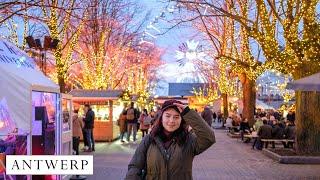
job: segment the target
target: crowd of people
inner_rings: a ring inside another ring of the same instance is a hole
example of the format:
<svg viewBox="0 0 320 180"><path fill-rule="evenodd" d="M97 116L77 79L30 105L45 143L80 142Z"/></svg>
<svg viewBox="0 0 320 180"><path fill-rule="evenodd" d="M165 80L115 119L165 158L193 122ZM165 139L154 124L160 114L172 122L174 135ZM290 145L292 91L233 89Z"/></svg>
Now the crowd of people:
<svg viewBox="0 0 320 180"><path fill-rule="evenodd" d="M266 111L265 110L257 109L254 116L254 124L250 125L248 119L243 117L242 114L230 113L227 119L223 120L223 115L219 112L214 112L207 106L205 106L203 111L199 113L206 122L207 122L210 127L214 121L222 122L225 127L231 132L235 132L240 134L241 140L246 143L250 142L252 138L245 137L246 134L251 135L251 137L254 137L254 142L252 147L261 150L263 146L268 147L269 143L267 142L263 142L262 139L271 139L282 140L280 139L295 140L295 112L291 110L287 113L286 117L282 117L282 113L271 109ZM287 142L282 142L285 148L293 148L293 144L292 140ZM272 141L272 147L275 148L275 143Z"/></svg>
<svg viewBox="0 0 320 180"><path fill-rule="evenodd" d="M236 132L240 133L241 140L245 142L249 142L252 138L244 138L244 134L250 134L256 137L252 147L261 150L264 144L267 149L269 143L260 141L263 139L275 139L279 140L283 139L294 140L295 138L295 113L290 110L286 117L282 117L278 111L270 110L266 112L260 110L255 113L255 122L251 127L249 124L248 119L244 118L240 115L234 115L227 118L225 126L230 130L228 131ZM293 142L282 142L285 148L293 148ZM272 142L273 149L276 143Z"/></svg>
<svg viewBox="0 0 320 180"><path fill-rule="evenodd" d="M131 102L130 106L128 108L124 107L124 108L120 115L118 120L118 124L120 128L120 138L121 142L125 142L125 140L130 143L131 138L131 134L134 142L137 140L137 133L139 129L142 133L142 137L149 133L155 121L160 115L160 108L157 108L157 112L152 109L149 113L147 109L143 109L141 113L137 108L134 107L134 102Z"/></svg>

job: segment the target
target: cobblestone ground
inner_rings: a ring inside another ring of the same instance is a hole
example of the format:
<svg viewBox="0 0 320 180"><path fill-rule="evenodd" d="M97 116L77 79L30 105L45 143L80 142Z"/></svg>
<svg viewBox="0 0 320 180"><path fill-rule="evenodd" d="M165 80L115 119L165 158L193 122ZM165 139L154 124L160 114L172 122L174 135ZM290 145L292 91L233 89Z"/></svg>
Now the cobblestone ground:
<svg viewBox="0 0 320 180"><path fill-rule="evenodd" d="M229 138L224 130L214 130L216 135L217 142L205 152L195 158L193 166L193 178L197 180L246 179L286 179L290 180L297 179L320 179L320 165L290 165L280 164L270 159L257 150L252 150L250 145L241 142L234 139ZM119 180L124 178L127 169L127 165L131 158L138 143L127 143L123 144L118 141L111 143L100 143L95 146L97 150L94 154L94 176L88 176L89 180Z"/></svg>

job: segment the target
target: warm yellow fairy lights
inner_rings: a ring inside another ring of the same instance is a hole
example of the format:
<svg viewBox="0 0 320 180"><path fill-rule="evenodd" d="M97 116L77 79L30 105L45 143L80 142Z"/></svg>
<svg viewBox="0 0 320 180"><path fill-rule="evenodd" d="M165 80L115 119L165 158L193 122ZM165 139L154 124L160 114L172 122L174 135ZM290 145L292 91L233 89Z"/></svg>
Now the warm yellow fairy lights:
<svg viewBox="0 0 320 180"><path fill-rule="evenodd" d="M218 95L218 91L212 87L210 88L198 88L200 89L193 88L193 90L192 92L195 96L195 98L197 102L197 104L201 104L206 105L213 102L221 97Z"/></svg>
<svg viewBox="0 0 320 180"><path fill-rule="evenodd" d="M288 81L288 77L285 77L285 81L282 83L280 83L277 85L280 91L283 98L285 104L287 104L293 97L294 99L295 94L294 91L286 89L286 88Z"/></svg>
<svg viewBox="0 0 320 180"><path fill-rule="evenodd" d="M87 17L85 12L84 17L79 24L75 29L74 35L70 38L70 42L66 42L65 40L67 35L67 31L65 29L66 27L70 27L71 16L66 14L66 18L63 19L63 23L62 25L63 31L60 30L59 26L61 26L61 22L59 22L58 15L58 9L53 6L54 7L50 7L49 15L48 17L48 12L46 8L42 8L44 15L46 16L48 28L49 28L50 36L53 38L51 39L55 39L59 40L58 44L56 49L54 49L53 54L55 58L56 64L56 75L60 86L64 86L66 84L64 84L68 79L68 71L71 65L73 53L76 47L81 30ZM67 47L63 47L66 46L67 44Z"/></svg>
<svg viewBox="0 0 320 180"><path fill-rule="evenodd" d="M237 23L241 30L242 36L246 39L252 38L257 42L262 49L265 59L265 63L254 63L253 58L246 56L246 51L240 50L241 58L228 54L230 56L238 60L234 62L227 60L226 64L231 64L236 72L243 72L251 79L256 79L260 74L266 70L274 69L286 74L290 74L296 79L315 73L320 71L320 26L316 16L318 0L298 1L289 1L285 4L278 2L274 2L274 7L270 7L270 1L255 0L251 5L249 1L230 1L226 1L226 5L221 8L226 11L217 10L217 5L213 4L207 3L208 7L214 9L206 13L211 13L220 12ZM249 13L257 15L255 16L248 16ZM276 9L284 9L281 13ZM278 36L282 32L283 38ZM248 37L244 37L247 32ZM246 63L238 63L241 61ZM190 2L184 2L187 4Z"/></svg>

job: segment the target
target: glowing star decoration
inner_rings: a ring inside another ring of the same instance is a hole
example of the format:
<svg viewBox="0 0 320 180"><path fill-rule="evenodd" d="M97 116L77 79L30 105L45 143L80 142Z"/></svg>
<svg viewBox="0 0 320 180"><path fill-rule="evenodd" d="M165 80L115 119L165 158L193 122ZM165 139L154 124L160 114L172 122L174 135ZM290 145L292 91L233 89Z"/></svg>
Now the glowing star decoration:
<svg viewBox="0 0 320 180"><path fill-rule="evenodd" d="M181 50L176 50L176 54L175 57L181 66L185 65L187 60L192 62L198 60L204 60L204 59L206 55L202 50L202 46L197 42L193 40L189 41L186 41L188 42L182 44L179 48Z"/></svg>

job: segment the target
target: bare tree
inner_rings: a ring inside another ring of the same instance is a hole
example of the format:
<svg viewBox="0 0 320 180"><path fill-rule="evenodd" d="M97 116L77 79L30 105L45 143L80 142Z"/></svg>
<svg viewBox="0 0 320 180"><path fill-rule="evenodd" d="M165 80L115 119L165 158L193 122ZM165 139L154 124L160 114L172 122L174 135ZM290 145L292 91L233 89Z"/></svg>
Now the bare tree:
<svg viewBox="0 0 320 180"><path fill-rule="evenodd" d="M192 4L201 7L206 7L214 12L208 16L225 16L240 24L244 33L248 36L256 41L258 46L262 49L266 62L262 65L266 69L276 69L286 74L291 74L295 80L320 71L320 65L318 60L320 57L320 25L317 17L319 14L317 7L320 4L318 0L301 1L289 0L279 0L281 1L269 0L265 1L261 0L233 0L228 2L235 7L229 11L222 8L221 5L222 0L200 1L177 1L181 3ZM319 93L302 92L298 91L296 96L297 103L296 110L297 114L296 118L297 124L297 152L311 154L320 152L319 142L314 139L319 139L319 134L317 130L309 127L320 127L320 121L316 120L320 112ZM248 12L245 14L241 14L245 8ZM244 8L245 3L251 5ZM312 99L316 101L309 101Z"/></svg>

